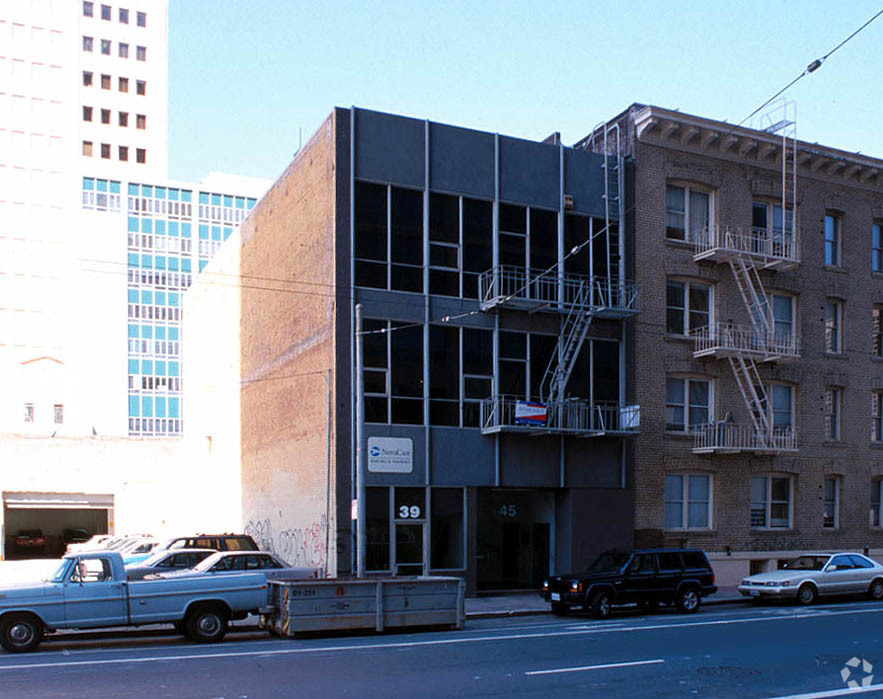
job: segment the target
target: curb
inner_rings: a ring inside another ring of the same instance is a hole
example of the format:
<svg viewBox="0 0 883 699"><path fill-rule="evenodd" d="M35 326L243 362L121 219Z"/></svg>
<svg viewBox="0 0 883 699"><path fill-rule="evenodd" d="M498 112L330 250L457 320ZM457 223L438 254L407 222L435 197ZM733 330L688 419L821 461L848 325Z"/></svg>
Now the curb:
<svg viewBox="0 0 883 699"><path fill-rule="evenodd" d="M499 618L544 615L551 614L551 609L526 609L494 610L470 612L466 612L466 619ZM752 599L746 597L711 600L703 598L701 606L714 606L730 604L741 604L750 603Z"/></svg>

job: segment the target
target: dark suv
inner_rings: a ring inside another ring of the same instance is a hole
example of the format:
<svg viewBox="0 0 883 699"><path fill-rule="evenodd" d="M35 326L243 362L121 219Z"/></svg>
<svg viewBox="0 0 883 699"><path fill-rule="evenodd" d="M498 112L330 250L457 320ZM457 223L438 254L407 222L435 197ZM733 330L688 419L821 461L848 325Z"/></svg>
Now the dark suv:
<svg viewBox="0 0 883 699"><path fill-rule="evenodd" d="M673 604L682 612L698 612L702 597L716 592L713 572L704 551L696 549L659 548L630 551L612 551L602 554L584 571L548 578L543 584L542 597L551 603L552 613L565 616L572 608L590 609L595 619L607 618L612 606L634 603L649 611L659 604Z"/></svg>

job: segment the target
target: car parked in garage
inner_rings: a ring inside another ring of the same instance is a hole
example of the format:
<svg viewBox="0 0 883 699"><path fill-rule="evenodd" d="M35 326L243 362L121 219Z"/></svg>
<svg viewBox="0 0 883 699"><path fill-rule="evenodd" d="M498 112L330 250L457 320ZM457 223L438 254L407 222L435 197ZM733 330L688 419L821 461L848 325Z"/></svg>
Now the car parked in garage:
<svg viewBox="0 0 883 699"><path fill-rule="evenodd" d="M44 553L46 545L46 540L41 529L23 529L18 532L15 538L15 546L19 555L40 555Z"/></svg>
<svg viewBox="0 0 883 699"><path fill-rule="evenodd" d="M557 615L565 615L575 608L588 610L597 618L607 618L612 606L636 603L646 609L653 609L659 604L674 604L679 611L690 613L698 611L703 597L715 592L714 575L705 553L697 549L661 548L630 551L612 551L602 554L585 570L549 578L543 582L542 597L551 603L552 612Z"/></svg>
<svg viewBox="0 0 883 699"><path fill-rule="evenodd" d="M883 566L864 555L848 552L832 553L810 553L799 556L788 562L779 570L758 574L744 578L738 588L742 595L756 599L773 598L794 600L803 605L813 604L819 596L832 595L866 594L874 600L883 600Z"/></svg>

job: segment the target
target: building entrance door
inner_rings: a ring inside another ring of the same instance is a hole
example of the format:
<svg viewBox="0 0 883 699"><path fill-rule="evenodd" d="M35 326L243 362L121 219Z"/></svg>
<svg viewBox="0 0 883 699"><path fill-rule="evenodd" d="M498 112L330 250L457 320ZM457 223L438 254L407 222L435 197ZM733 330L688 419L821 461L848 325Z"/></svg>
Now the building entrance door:
<svg viewBox="0 0 883 699"><path fill-rule="evenodd" d="M423 560L424 523L395 523L395 575L423 575L424 571Z"/></svg>

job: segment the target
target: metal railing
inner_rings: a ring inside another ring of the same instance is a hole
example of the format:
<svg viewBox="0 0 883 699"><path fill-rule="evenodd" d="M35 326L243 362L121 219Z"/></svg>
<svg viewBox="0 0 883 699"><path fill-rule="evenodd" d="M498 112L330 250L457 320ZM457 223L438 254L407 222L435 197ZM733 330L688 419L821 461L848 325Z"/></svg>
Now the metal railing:
<svg viewBox="0 0 883 699"><path fill-rule="evenodd" d="M706 326L690 331L694 341L694 353L698 356L721 352L757 355L767 358L783 357L788 358L798 358L800 354L798 338L792 333L780 331L767 332L760 331L751 325L743 325L726 322L716 322L710 326Z"/></svg>
<svg viewBox="0 0 883 699"><path fill-rule="evenodd" d="M481 429L484 434L505 431L521 431L530 433L571 434L586 436L611 433L633 434L638 432L640 416L639 405L623 405L613 402L599 402L591 403L585 400L575 399L562 401L530 402L511 396L500 396L484 399L481 404ZM534 408L534 416L530 418L520 417L518 413L519 407L526 404Z"/></svg>
<svg viewBox="0 0 883 699"><path fill-rule="evenodd" d="M799 250L795 234L751 227L747 228L714 225L697 232L693 237L695 256L700 257L708 256L712 252L721 251L737 254L745 254L762 259L765 263L778 262L799 263Z"/></svg>
<svg viewBox="0 0 883 699"><path fill-rule="evenodd" d="M531 308L541 308L554 312L567 312L573 307L590 312L605 312L612 315L628 315L637 312L637 286L635 282L602 277L571 274L559 276L556 270L538 270L506 265L500 265L482 273L479 278L479 299L482 310L503 304ZM587 287L588 294L581 291Z"/></svg>
<svg viewBox="0 0 883 699"><path fill-rule="evenodd" d="M748 451L763 452L786 452L797 451L797 435L795 429L788 427L774 427L771 434L759 433L753 426L722 422L717 422L699 426L693 429L694 441L693 452L725 451L730 452Z"/></svg>

